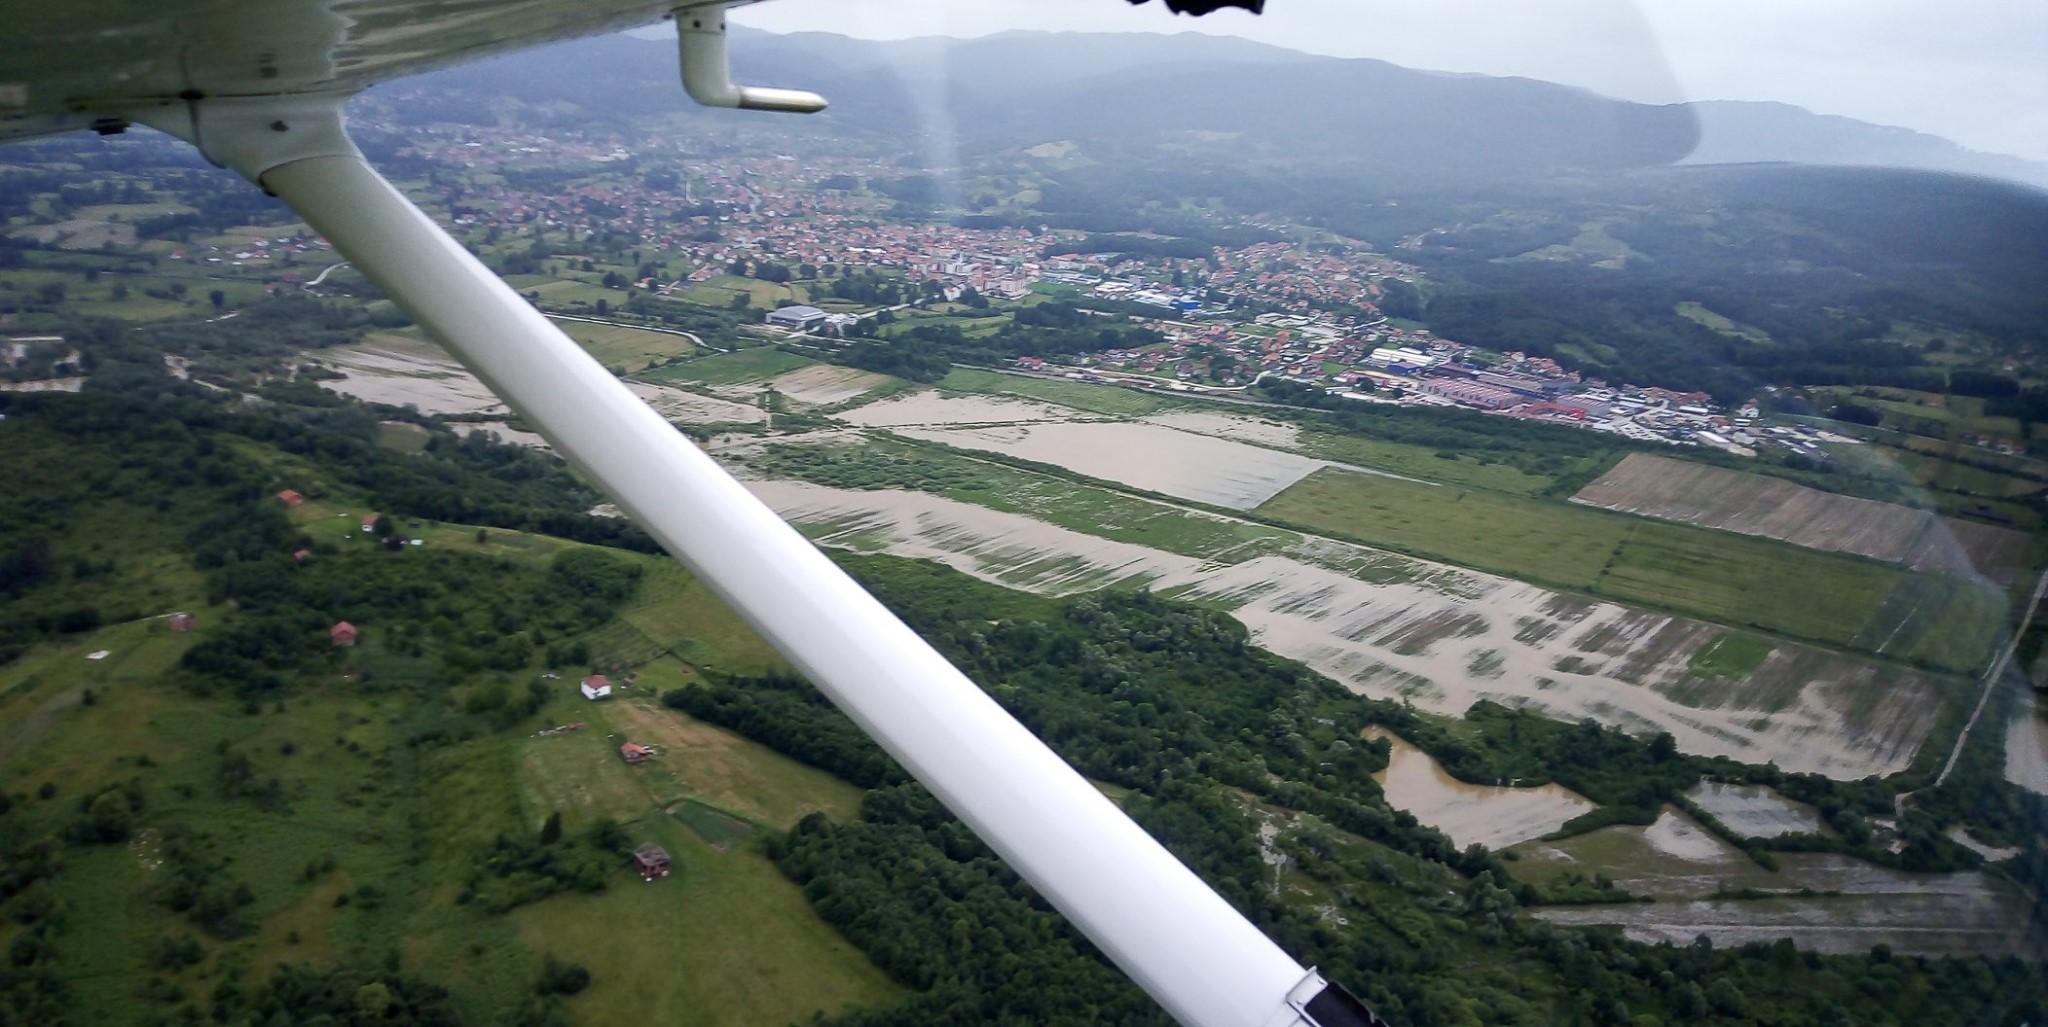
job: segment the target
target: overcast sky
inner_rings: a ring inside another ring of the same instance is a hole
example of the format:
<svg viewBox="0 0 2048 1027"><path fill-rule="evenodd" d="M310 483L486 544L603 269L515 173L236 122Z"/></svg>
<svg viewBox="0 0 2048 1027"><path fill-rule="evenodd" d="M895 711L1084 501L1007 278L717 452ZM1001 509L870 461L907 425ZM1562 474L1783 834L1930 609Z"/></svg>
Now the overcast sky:
<svg viewBox="0 0 2048 1027"><path fill-rule="evenodd" d="M1198 19L1172 16L1155 0L1135 9L1118 0L777 0L735 11L733 21L775 31L819 30L873 39L929 35L973 36L1014 29L1171 32L1192 31L1237 35L1314 53L1378 58L1413 67L1526 76L1577 85L1622 98L1662 102L1683 99L1766 99L1942 135L1973 148L2048 160L2048 0L1362 0L1269 0L1263 17L1228 10Z"/></svg>

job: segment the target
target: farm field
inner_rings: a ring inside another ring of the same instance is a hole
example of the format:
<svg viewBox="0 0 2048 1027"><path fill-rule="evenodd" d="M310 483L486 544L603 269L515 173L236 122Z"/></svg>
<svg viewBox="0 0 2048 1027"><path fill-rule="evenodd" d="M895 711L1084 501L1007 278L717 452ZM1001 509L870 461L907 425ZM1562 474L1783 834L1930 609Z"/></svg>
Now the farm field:
<svg viewBox="0 0 2048 1027"><path fill-rule="evenodd" d="M814 365L815 361L770 347L748 347L729 353L710 354L700 358L657 369L643 376L652 381L683 381L709 385L732 385L764 381L785 373Z"/></svg>
<svg viewBox="0 0 2048 1027"><path fill-rule="evenodd" d="M1256 508L1261 517L1529 580L1834 645L1876 648L1886 640L1869 637L1873 625L1898 626L1882 617L1893 599L1933 588L1943 594L1970 594L1967 584L1943 576L1915 575L1873 562L1731 533L1611 515L1561 504L1323 470ZM1886 654L1956 670L1969 670L1989 647L1989 633L1969 630L1961 639L1926 639L1884 648Z"/></svg>
<svg viewBox="0 0 2048 1027"><path fill-rule="evenodd" d="M1144 423L1122 422L1081 423L1055 422L971 428L903 428L900 435L962 448L991 451L1026 460L1059 466L1092 477L1119 482L1141 489L1224 507L1249 510L1320 468L1322 462L1290 453Z"/></svg>
<svg viewBox="0 0 2048 1027"><path fill-rule="evenodd" d="M1946 705L1964 693L1930 675L1772 639L1748 671L1731 678L1726 667L1695 670L1692 658L1728 633L1708 623L1571 597L1521 582L1329 541L1254 535L1235 551L1209 515L1153 503L1157 545L1121 530L1092 529L1077 517L1069 528L1035 517L902 488L846 489L785 480L755 480L748 486L822 545L932 560L1007 587L1060 596L1109 586L1136 587L1228 609L1265 648L1307 664L1363 695L1409 701L1425 711L1455 715L1481 700L1534 708L1568 721L1588 717L1637 732L1671 731L1682 749L1851 779L1905 769ZM1184 536L1164 524L1171 516L1199 522ZM1124 507L1101 507L1111 524L1127 524Z"/></svg>
<svg viewBox="0 0 2048 1027"><path fill-rule="evenodd" d="M1114 416L1138 416L1186 405L1185 401L1131 389L1076 381L1042 378L971 368L956 367L938 383L941 388L952 391L1008 395L1039 400L1093 413Z"/></svg>
<svg viewBox="0 0 2048 1027"><path fill-rule="evenodd" d="M1572 501L1598 507L1774 539L1809 548L1846 552L1921 569L1957 574L1979 573L2009 585L2025 552L2025 535L2015 531L1943 518L1922 510L1831 493L1767 476L1645 454L1630 454L1620 464L1578 492Z"/></svg>
<svg viewBox="0 0 2048 1027"><path fill-rule="evenodd" d="M1668 808L1652 826L1610 826L1564 840L1528 842L1511 850L1519 857L1510 865L1516 877L1539 883L1572 873L1607 876L1618 888L1658 901L1570 907L1537 907L1528 914L1558 925L1616 925L1631 939L1684 945L1702 934L1721 947L1788 936L1801 948L1826 953L1860 952L1882 943L1901 953L1926 955L1999 953L2040 959L2048 942L2027 912L2030 905L2008 879L1981 871L1921 875L1888 869L1843 856L1812 853L1778 854L1781 870L1769 872L1677 811Z"/></svg>
<svg viewBox="0 0 2048 1027"><path fill-rule="evenodd" d="M674 333L652 331L636 328L568 320L554 320L555 325L577 342L603 365L633 373L694 353L698 349L685 337Z"/></svg>

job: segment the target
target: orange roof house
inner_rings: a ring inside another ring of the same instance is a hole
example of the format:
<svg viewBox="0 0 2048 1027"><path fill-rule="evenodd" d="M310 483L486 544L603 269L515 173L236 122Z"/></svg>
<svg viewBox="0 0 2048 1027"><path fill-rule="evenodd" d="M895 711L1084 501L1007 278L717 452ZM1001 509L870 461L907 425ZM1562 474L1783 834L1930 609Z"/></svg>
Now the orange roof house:
<svg viewBox="0 0 2048 1027"><path fill-rule="evenodd" d="M330 629L330 637L333 645L341 647L353 646L357 640L359 632L355 626L346 620L336 622Z"/></svg>

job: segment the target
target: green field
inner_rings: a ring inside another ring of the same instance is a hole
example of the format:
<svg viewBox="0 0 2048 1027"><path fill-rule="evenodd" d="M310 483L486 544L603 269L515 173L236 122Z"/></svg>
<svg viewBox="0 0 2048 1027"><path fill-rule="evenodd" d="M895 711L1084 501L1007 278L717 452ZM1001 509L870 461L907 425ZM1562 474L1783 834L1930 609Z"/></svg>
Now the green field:
<svg viewBox="0 0 2048 1027"><path fill-rule="evenodd" d="M725 308L731 304L735 295L749 295L752 308L759 310L772 310L788 304L806 302L793 284L779 284L746 277L719 275L692 286L682 295L685 300L706 306Z"/></svg>
<svg viewBox="0 0 2048 1027"><path fill-rule="evenodd" d="M817 361L771 347L761 346L741 349L730 353L718 353L657 369L643 376L652 381L681 381L712 385L740 384L765 380L787 372L811 365Z"/></svg>
<svg viewBox="0 0 2048 1027"><path fill-rule="evenodd" d="M1278 521L1531 581L1823 643L1876 650L1863 633L1878 618L1889 597L1918 576L1870 561L1735 534L1658 522L1542 500L1371 477L1326 468L1282 492L1255 511ZM1886 654L1920 658L1948 670L1974 665L1982 639L1972 634L1949 645L1934 644Z"/></svg>
<svg viewBox="0 0 2048 1027"><path fill-rule="evenodd" d="M956 368L938 383L941 388L954 391L1017 396L1050 402L1090 412L1118 416L1137 416L1186 405L1186 401L1125 388L1077 381L1045 379L970 368Z"/></svg>
<svg viewBox="0 0 2048 1027"><path fill-rule="evenodd" d="M1430 480L1527 495L1538 494L1552 485L1556 476L1529 473L1507 463L1481 461L1476 458L1449 454L1436 448L1357 435L1305 430L1300 437L1300 448L1309 455ZM1613 458L1604 456L1596 460L1576 459L1570 472L1595 477Z"/></svg>
<svg viewBox="0 0 2048 1027"><path fill-rule="evenodd" d="M941 444L872 438L858 445L774 445L749 464L766 474L855 489L914 489L1001 511L1022 514L1076 531L1227 564L1287 551L1299 545L1302 537L1292 532L1191 511L1046 474L991 462Z"/></svg>
<svg viewBox="0 0 2048 1027"><path fill-rule="evenodd" d="M561 1003L569 1022L785 1023L893 1001L903 992L814 912L804 894L768 861L755 836L813 812L852 818L860 792L823 772L650 701L708 669L777 670L782 662L702 585L665 557L608 551L643 568L638 589L585 639L624 635L659 645L623 698L590 704L573 690L583 668L533 660L518 669L472 670L405 641L403 621L369 622L360 644L336 656L344 672L284 669L282 688L257 700L183 688L179 658L234 625L238 612L209 603L185 542L192 524L208 514L170 485L158 511L115 502L73 502L70 532L52 540L61 557L114 558L112 570L37 590L35 598L120 596L147 615L180 608L198 614L195 631L175 634L155 615L39 642L0 667L0 789L15 800L8 830L26 822L57 833L83 820L85 803L124 782L141 801L125 843L61 842L61 863L32 890L62 914L48 938L72 1023L138 1023L226 986L259 987L282 965L382 967L444 983L480 1023L512 1022L529 1001L543 956L584 964L593 974L590 989ZM221 451L256 461L300 487L325 494L289 512L319 563L392 567L427 558L493 559L532 575L578 544L540 535L401 517L402 531L424 545L384 554L359 529L371 506L293 458L242 439ZM597 895L563 892L500 914L464 899L494 838L527 835L557 811L572 834L607 816L671 852L676 876L647 886L619 862ZM247 891L228 928L205 927L161 898L171 849L211 864L210 879ZM94 462L93 450L59 450L25 419L7 425L9 479L43 488L60 457ZM524 696L531 681L547 686L537 709L511 724L493 723L477 702L496 688ZM246 759L250 781L272 783L252 796L225 790L227 752ZM656 761L629 767L615 753L624 737L657 746ZM162 939L195 944L195 964L163 964ZM0 923L0 946L14 946L35 922L10 916ZM537 728L574 721L583 731L540 738Z"/></svg>
<svg viewBox="0 0 2048 1027"><path fill-rule="evenodd" d="M1675 311L1678 315L1722 334L1749 342L1766 345L1773 344L1774 340L1761 329L1734 321L1714 311L1695 301L1685 301L1676 305Z"/></svg>

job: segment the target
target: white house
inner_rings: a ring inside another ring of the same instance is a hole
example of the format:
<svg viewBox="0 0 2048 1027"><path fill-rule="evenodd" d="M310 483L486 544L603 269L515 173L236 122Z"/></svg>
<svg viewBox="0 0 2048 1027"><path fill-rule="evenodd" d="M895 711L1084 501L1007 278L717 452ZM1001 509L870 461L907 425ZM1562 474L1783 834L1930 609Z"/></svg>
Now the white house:
<svg viewBox="0 0 2048 1027"><path fill-rule="evenodd" d="M593 674L583 679L580 685L581 691L585 698L591 700L597 700L609 697L612 693L612 686L605 675L599 674Z"/></svg>

